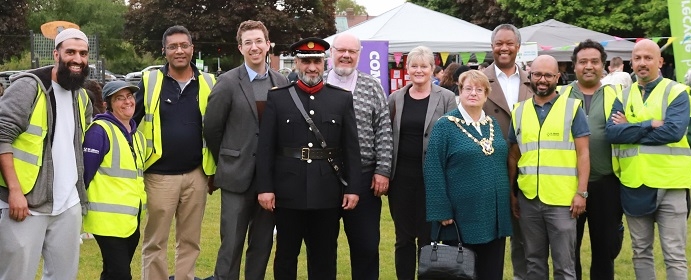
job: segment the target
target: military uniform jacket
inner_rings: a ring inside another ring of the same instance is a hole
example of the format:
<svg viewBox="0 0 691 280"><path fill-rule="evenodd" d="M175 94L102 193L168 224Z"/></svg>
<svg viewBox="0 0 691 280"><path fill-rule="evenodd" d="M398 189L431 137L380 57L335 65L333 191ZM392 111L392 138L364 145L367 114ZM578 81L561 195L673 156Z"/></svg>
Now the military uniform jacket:
<svg viewBox="0 0 691 280"><path fill-rule="evenodd" d="M261 120L257 156L257 193L275 193L276 207L305 210L316 209L337 208L341 206L343 193L357 194L361 173L360 154L356 121L353 106L353 98L350 92L331 85L326 85L314 95L309 95L293 84L287 87L275 89L269 92L266 107ZM341 167L342 175L350 187L343 187L331 166L324 158L307 161L281 155L282 148L321 148L319 142L290 96L288 87L294 87L304 107L324 137L328 148L341 148L340 156L335 158L336 163Z"/></svg>

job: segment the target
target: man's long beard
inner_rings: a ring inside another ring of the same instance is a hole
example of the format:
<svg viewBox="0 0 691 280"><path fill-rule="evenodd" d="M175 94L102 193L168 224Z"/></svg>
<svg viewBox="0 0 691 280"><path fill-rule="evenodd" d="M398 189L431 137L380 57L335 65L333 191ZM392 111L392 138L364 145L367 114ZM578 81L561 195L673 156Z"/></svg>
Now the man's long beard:
<svg viewBox="0 0 691 280"><path fill-rule="evenodd" d="M298 71L298 78L305 84L310 87L314 86L318 84L323 80L322 75L319 75L315 77L311 78L306 76L304 72Z"/></svg>
<svg viewBox="0 0 691 280"><path fill-rule="evenodd" d="M336 67L333 69L336 74L340 76L348 76L352 74L355 70L355 68L343 67Z"/></svg>
<svg viewBox="0 0 691 280"><path fill-rule="evenodd" d="M69 67L71 65L79 65L74 63L70 63L70 65L62 60L61 56L59 64L58 62L58 67L56 76L58 84L66 90L73 91L77 90L82 87L84 82L89 75L90 69L87 64L82 64L82 69L80 73L73 74Z"/></svg>

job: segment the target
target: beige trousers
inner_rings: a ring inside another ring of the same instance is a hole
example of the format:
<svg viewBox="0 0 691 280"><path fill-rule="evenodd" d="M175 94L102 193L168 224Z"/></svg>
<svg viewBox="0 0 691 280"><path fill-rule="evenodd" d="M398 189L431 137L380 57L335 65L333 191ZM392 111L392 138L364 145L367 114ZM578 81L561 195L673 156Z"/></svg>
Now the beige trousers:
<svg viewBox="0 0 691 280"><path fill-rule="evenodd" d="M142 250L142 280L157 280L168 279L167 245L173 216L176 220L176 229L175 280L193 280L196 261L200 253L200 244L201 226L206 202L207 186L207 177L200 167L188 173L176 175L145 174L145 189L148 197L147 208L148 221L145 226Z"/></svg>

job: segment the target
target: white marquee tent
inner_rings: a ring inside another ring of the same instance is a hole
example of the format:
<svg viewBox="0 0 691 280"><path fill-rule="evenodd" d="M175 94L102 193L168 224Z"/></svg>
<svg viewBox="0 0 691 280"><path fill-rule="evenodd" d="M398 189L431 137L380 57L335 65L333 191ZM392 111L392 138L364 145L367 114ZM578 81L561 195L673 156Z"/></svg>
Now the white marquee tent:
<svg viewBox="0 0 691 280"><path fill-rule="evenodd" d="M389 53L398 52L406 53L415 47L422 45L429 47L433 52L465 52L490 51L491 31L460 19L422 7L412 3L407 2L381 15L352 27L343 32L353 34L362 40L380 40L389 42ZM324 39L331 44L336 34Z"/></svg>
<svg viewBox="0 0 691 280"><path fill-rule="evenodd" d="M571 61L570 57L576 44L589 39L603 44L608 56L608 60L613 57L618 56L625 60L630 60L632 50L635 44L632 42L614 37L610 35L575 26L571 25L552 19L544 22L522 28L519 29L523 42L536 42L538 45L538 55L546 54L554 56L559 61Z"/></svg>

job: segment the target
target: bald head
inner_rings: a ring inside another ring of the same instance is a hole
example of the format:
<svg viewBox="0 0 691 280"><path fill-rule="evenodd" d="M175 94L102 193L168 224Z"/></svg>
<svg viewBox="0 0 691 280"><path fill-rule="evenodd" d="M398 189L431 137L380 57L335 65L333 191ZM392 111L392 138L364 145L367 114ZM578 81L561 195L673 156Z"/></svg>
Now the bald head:
<svg viewBox="0 0 691 280"><path fill-rule="evenodd" d="M354 34L344 33L336 36L333 41L331 52L332 65L334 66L334 72L340 76L347 76L353 73L358 64L361 47L360 40Z"/></svg>
<svg viewBox="0 0 691 280"><path fill-rule="evenodd" d="M559 77L558 61L550 55L540 55L531 63L531 86L536 95L541 96L550 96L555 93L556 87Z"/></svg>
<svg viewBox="0 0 691 280"><path fill-rule="evenodd" d="M637 77L639 84L644 85L658 78L659 74L659 70L662 66L663 61L661 57L661 52L659 46L653 40L645 39L636 43L632 52L632 57L631 61L633 70Z"/></svg>

